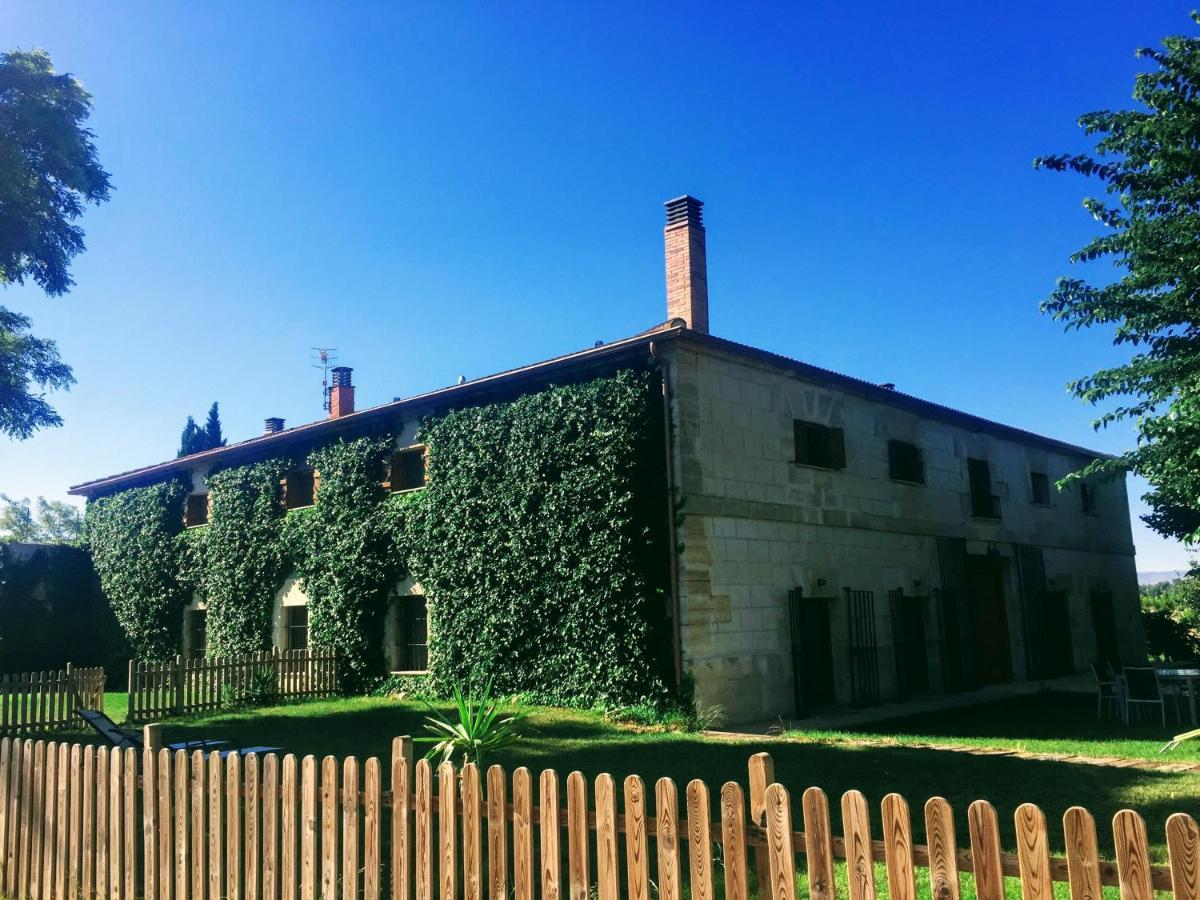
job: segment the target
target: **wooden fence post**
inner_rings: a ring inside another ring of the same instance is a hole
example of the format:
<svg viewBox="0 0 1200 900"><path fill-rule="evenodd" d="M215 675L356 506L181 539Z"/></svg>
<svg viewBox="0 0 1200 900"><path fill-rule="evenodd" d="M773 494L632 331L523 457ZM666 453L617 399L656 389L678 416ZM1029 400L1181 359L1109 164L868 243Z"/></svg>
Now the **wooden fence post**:
<svg viewBox="0 0 1200 900"><path fill-rule="evenodd" d="M172 673L172 689L174 696L174 700L173 707L176 715L182 714L184 710L184 677L183 660L182 655L177 654L174 659L174 669Z"/></svg>
<svg viewBox="0 0 1200 900"><path fill-rule="evenodd" d="M161 730L161 724L156 723L146 724L143 728L143 748L146 750L152 750L156 751L160 749L162 745Z"/></svg>
<svg viewBox="0 0 1200 900"><path fill-rule="evenodd" d="M749 803L751 824L763 829L767 827L767 810L766 789L775 782L774 760L768 752L761 752L749 757ZM755 850L755 859L757 894L758 898L767 898L771 897L770 857L769 848L759 845Z"/></svg>
<svg viewBox="0 0 1200 900"><path fill-rule="evenodd" d="M137 703L138 695L136 690L135 677L135 660L131 658L128 663L128 676L127 685L128 707L127 718L131 721L137 721L139 717L139 712Z"/></svg>

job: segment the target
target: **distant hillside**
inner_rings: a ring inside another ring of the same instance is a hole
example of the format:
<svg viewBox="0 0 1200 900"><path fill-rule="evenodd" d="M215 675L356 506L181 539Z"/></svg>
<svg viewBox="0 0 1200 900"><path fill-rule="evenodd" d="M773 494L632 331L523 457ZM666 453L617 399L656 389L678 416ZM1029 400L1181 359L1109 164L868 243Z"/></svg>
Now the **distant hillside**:
<svg viewBox="0 0 1200 900"><path fill-rule="evenodd" d="M1149 585L1172 580L1179 578L1184 574L1184 570L1179 570L1175 571L1163 571L1137 572L1138 581L1139 585Z"/></svg>

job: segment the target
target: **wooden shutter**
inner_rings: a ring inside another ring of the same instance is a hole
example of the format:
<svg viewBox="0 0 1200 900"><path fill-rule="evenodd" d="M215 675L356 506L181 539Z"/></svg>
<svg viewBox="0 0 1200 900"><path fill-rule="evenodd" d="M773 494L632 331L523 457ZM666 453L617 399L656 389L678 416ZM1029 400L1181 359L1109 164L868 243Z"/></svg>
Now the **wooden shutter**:
<svg viewBox="0 0 1200 900"><path fill-rule="evenodd" d="M794 462L799 463L808 463L810 460L809 453L808 430L808 424L801 420L794 420Z"/></svg>
<svg viewBox="0 0 1200 900"><path fill-rule="evenodd" d="M828 464L831 469L844 469L846 465L846 460L844 436L844 428L828 428L827 432L828 450Z"/></svg>

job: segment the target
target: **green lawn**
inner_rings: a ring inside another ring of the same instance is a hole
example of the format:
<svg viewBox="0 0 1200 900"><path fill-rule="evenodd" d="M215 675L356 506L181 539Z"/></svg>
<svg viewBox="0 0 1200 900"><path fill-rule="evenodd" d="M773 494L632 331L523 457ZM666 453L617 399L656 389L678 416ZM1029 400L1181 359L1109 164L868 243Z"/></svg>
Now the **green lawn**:
<svg viewBox="0 0 1200 900"><path fill-rule="evenodd" d="M1168 814L1181 810L1200 814L1200 775L1171 773L932 750L904 744L924 740L1147 758L1155 755L1162 738L1162 729L1137 729L1127 741L1119 723L1097 726L1084 695L1046 695L888 725L892 746L861 746L848 741L868 732L731 739L698 735L637 732L615 726L591 711L534 708L524 727L526 740L493 759L507 767L556 768L561 774L577 769L590 777L607 771L619 779L636 772L649 782L670 775L682 786L691 778L704 778L714 794L727 779L745 783L747 757L763 749L775 758L777 777L797 796L804 787L818 784L830 795L836 830L840 830L839 797L853 787L864 791L875 810L884 794L896 790L909 800L918 841L924 841L922 807L929 796L943 795L956 809L962 845L966 846L965 813L968 803L982 796L997 805L1006 847L1013 849L1012 816L1020 802L1036 802L1048 816L1053 851L1062 851L1061 814L1071 805L1085 805L1098 819L1102 851L1111 858L1109 823L1117 809L1132 807L1146 816L1155 861L1165 861L1163 827ZM380 698L353 698L288 705L168 722L163 729L167 741L202 736L228 738L241 745L278 745L298 754L387 757L393 735L422 733L423 705ZM125 695L108 695L107 710L119 721L125 710ZM1197 758L1197 748L1188 747L1169 758ZM1121 740L1104 740L1105 733L1116 733Z"/></svg>
<svg viewBox="0 0 1200 900"><path fill-rule="evenodd" d="M1128 727L1112 717L1097 720L1093 696L1074 693L1049 692L962 709L910 717L851 729L788 732L790 738L842 742L867 740L884 741L901 746L936 744L1075 756L1135 758L1161 763L1180 762L1200 762L1200 740L1183 744L1166 755L1158 752L1172 735L1193 728L1186 720L1181 724L1174 716L1174 707L1169 708L1167 727L1148 715Z"/></svg>

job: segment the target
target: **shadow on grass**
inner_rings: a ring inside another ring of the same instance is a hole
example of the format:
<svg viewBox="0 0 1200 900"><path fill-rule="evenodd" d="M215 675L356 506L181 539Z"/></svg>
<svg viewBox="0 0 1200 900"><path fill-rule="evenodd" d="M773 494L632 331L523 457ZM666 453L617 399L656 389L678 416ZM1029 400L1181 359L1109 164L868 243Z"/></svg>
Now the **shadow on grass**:
<svg viewBox="0 0 1200 900"><path fill-rule="evenodd" d="M862 790L872 808L874 835L880 836L879 802L887 792L899 792L909 800L916 840L924 841L923 805L930 796L944 796L955 810L961 847L967 847L966 806L981 797L997 806L1004 846L1013 850L1013 814L1019 803L1034 802L1044 810L1050 829L1052 850L1062 852L1062 814L1072 805L1086 806L1096 818L1102 853L1112 856L1111 819L1120 808L1135 808L1145 817L1155 861L1165 860L1163 825L1168 815L1179 810L1195 813L1200 805L1199 775L939 751L914 747L816 743L768 738L729 740L684 734L636 733L617 728L593 712L536 709L521 726L526 739L486 761L512 769L522 764L534 772L553 767L563 776L577 769L590 778L607 771L619 781L636 772L649 785L661 777L672 777L681 788L696 777L706 782L714 798L724 782L733 780L746 785L748 757L761 749L774 756L777 779L788 787L796 805L804 788L817 784L828 794L835 827L840 833L840 795L850 789ZM265 745L282 747L297 754L388 758L394 735L421 735L427 710L422 704L372 698L361 698L238 711L163 723L166 742L198 737L231 739L235 746ZM798 807L793 814L797 829L801 820Z"/></svg>

